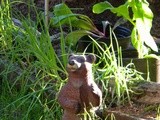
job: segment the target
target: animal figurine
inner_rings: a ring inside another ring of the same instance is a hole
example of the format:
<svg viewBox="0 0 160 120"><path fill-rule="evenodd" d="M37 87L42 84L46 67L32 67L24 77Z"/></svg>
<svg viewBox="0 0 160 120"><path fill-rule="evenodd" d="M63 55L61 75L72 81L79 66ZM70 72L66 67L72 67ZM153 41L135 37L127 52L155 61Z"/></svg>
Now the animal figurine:
<svg viewBox="0 0 160 120"><path fill-rule="evenodd" d="M85 110L88 111L93 108L98 107L99 107L102 101L102 93L94 81L92 73L92 64L95 62L96 58L94 54L83 55L79 55L71 54L69 56L67 68L68 76L68 80L66 84L62 87L58 96L58 101L64 110L63 117L62 115L62 120L79 120L83 119L82 114Z"/></svg>

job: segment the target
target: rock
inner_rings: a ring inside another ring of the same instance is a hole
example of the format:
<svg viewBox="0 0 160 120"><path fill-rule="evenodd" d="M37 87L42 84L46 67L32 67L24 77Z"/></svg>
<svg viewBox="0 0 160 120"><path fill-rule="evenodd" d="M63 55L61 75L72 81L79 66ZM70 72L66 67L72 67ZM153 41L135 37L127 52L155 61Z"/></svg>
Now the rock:
<svg viewBox="0 0 160 120"><path fill-rule="evenodd" d="M133 97L134 101L139 102L137 103L152 104L160 104L160 84L152 82L146 82L146 83L138 85L138 87L134 88L134 91L137 93L139 94L134 96L136 97Z"/></svg>

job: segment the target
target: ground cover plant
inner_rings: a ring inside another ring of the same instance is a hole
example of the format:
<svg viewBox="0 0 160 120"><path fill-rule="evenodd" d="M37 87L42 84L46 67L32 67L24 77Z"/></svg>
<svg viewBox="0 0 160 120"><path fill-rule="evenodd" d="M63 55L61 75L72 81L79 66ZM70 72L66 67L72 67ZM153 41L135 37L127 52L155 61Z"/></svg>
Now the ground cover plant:
<svg viewBox="0 0 160 120"><path fill-rule="evenodd" d="M60 106L57 101L57 94L66 81L67 79L67 73L65 68L67 61L67 57L71 50L73 52L76 50L70 48L70 47L66 49L66 45L64 36L63 25L58 26L60 33L60 44L61 54L57 54L55 48L51 43L49 31L50 26L44 28L44 20L40 16L34 5L27 5L35 10L37 21L33 21L28 17L24 16L18 12L12 11L11 5L12 7L17 1L10 2L12 1L2 1L0 8L0 74L0 118L3 120L9 120L13 119L20 120L24 119L25 120L44 120L42 119L50 120L54 119L57 120L61 120L62 110ZM121 49L118 49L118 63L116 56L115 51L112 46L105 46L103 49L92 37L93 45L93 53L95 48L100 53L96 56L99 58L99 62L95 64L93 68L95 80L101 87L103 94L103 104L102 108L110 107L114 105L120 105L124 104L127 100L130 104L130 92L133 92L128 88L127 81L131 80L134 81L141 79L140 73L133 68L129 68L130 65L124 68L121 59ZM16 16L21 21L21 25L16 25L13 21L13 16ZM86 120L88 116L93 119L98 119L96 116L85 113ZM68 29L72 31L73 29L71 24ZM105 65L102 67L98 67L102 63ZM82 54L86 54L87 48L86 49ZM41 31L37 32L40 26ZM109 33L112 34L112 29ZM158 113L160 108L157 108Z"/></svg>

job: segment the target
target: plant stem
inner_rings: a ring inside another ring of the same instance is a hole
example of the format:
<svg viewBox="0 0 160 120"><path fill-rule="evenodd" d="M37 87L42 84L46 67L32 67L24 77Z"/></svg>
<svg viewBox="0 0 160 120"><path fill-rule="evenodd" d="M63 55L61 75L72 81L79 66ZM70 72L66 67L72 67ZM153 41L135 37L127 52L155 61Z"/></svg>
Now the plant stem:
<svg viewBox="0 0 160 120"><path fill-rule="evenodd" d="M49 26L48 25L48 17L49 5L49 0L45 0L45 27Z"/></svg>

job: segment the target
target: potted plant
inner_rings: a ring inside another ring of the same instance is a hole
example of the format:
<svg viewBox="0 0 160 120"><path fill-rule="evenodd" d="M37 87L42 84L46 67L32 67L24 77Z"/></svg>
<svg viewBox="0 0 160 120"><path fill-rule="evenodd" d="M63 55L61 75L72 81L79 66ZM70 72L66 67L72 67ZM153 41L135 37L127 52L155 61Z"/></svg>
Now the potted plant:
<svg viewBox="0 0 160 120"><path fill-rule="evenodd" d="M125 3L117 7L113 7L110 3L106 1L98 3L93 6L93 12L99 14L105 11L105 10L109 10L114 13L118 15L116 16L121 16L125 19L129 21L133 26L132 32L131 35L131 39L133 47L137 50L138 54L138 60L137 58L133 59L125 59L124 62L126 65L129 61L133 61L135 64L136 69L137 69L144 73L144 78L147 78L148 74L147 73L151 74L150 78L153 82L154 81L160 82L160 64L159 57L155 55L151 54L149 54L150 49L156 52L158 52L158 48L153 38L150 33L150 30L152 26L153 14L150 8L149 9L149 4L146 0L140 1L142 0L127 0Z"/></svg>
<svg viewBox="0 0 160 120"><path fill-rule="evenodd" d="M79 39L77 46L77 50L83 52L86 48L87 52L92 52L97 51L96 48L93 48L93 44L95 44L93 40L92 39L92 38L100 45L104 48L106 48L102 46L107 45L109 48L112 45L115 51L117 51L117 44L118 42L118 46L122 48L124 50L128 48L130 44L130 39L131 31L128 29L124 27L119 25L120 21L122 21L122 19L121 20L120 18L114 26L112 25L107 21L102 21L102 23L96 23L95 26L96 26L98 30L103 32L104 36L100 37L99 36L95 36L91 35L91 37L87 35L82 37L82 38Z"/></svg>
<svg viewBox="0 0 160 120"><path fill-rule="evenodd" d="M112 27L119 41L118 41L120 46L125 49L127 48L130 42L130 36L131 32L128 29L121 26L119 26L121 22L121 18L113 27L108 21L102 21L102 23L96 24L93 23L91 19L87 16L82 14L74 14L66 4L62 3L57 5L54 8L54 15L55 15L51 20L51 24L55 26L60 26L64 24L67 24L73 27L79 28L77 29L79 30L71 31L66 37L66 44L69 46L75 47L75 45L78 49L78 51L84 51L84 50L92 41L89 36L93 37L98 43L103 42L107 44L108 46L111 44L110 37L110 27ZM114 45L116 46L115 40L113 44ZM92 52L92 50L91 50L87 52Z"/></svg>

